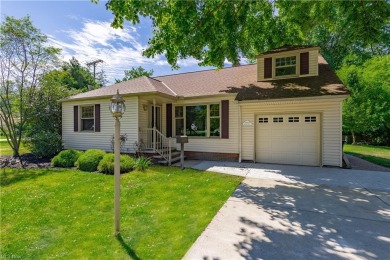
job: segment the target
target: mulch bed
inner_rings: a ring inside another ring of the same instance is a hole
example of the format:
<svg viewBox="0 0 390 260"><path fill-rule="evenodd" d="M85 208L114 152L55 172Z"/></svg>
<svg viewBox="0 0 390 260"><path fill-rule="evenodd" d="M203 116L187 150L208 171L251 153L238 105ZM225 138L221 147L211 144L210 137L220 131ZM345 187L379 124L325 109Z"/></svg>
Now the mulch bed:
<svg viewBox="0 0 390 260"><path fill-rule="evenodd" d="M31 154L24 154L19 157L15 158L11 156L0 156L0 168L6 168L4 167L24 169L41 168L50 168L52 167L50 161L50 159L44 158L38 158Z"/></svg>

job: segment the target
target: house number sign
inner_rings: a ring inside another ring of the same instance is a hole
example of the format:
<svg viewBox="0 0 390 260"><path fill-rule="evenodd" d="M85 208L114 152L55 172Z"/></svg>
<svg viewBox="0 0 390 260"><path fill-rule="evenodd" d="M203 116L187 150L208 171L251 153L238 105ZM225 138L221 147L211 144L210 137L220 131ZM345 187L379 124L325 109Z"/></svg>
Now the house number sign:
<svg viewBox="0 0 390 260"><path fill-rule="evenodd" d="M249 127L253 126L253 124L250 120L247 120L243 121L242 125L245 127Z"/></svg>

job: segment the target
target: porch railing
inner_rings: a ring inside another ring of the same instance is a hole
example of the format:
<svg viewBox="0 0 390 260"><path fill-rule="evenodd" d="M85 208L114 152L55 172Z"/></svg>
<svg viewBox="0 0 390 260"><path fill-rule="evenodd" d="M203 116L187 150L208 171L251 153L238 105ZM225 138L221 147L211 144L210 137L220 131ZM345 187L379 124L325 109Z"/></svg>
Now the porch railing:
<svg viewBox="0 0 390 260"><path fill-rule="evenodd" d="M170 164L171 166L172 153L171 155L172 149L172 138L169 138L164 135L158 130L155 128L144 128L146 129L141 129L140 136L140 140L144 141L143 142L143 145L145 150L151 150L157 153L163 158L165 159L169 166Z"/></svg>

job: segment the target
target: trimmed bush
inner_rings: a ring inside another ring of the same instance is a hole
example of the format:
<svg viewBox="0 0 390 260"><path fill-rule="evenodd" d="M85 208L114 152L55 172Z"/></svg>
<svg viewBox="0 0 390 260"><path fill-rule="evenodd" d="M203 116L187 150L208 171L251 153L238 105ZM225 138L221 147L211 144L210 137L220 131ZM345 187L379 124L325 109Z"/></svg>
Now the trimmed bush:
<svg viewBox="0 0 390 260"><path fill-rule="evenodd" d="M80 170L85 171L93 172L96 171L99 163L102 159L106 153L105 151L97 149L91 149L79 156L79 157L75 164Z"/></svg>
<svg viewBox="0 0 390 260"><path fill-rule="evenodd" d="M51 163L52 161L53 166L57 167L61 167L66 168L72 167L76 164L75 163L79 157L83 152L82 151L74 150L64 150L59 153L59 154L52 158Z"/></svg>
<svg viewBox="0 0 390 260"><path fill-rule="evenodd" d="M110 153L105 155L104 155L103 159L100 162L98 166L98 171L104 173L110 174L114 174L114 161L115 157L114 154ZM120 172L123 173L128 172L132 170L134 166L134 159L126 155L121 155L120 158Z"/></svg>
<svg viewBox="0 0 390 260"><path fill-rule="evenodd" d="M144 171L149 168L152 164L151 159L147 157L140 157L136 159L135 162L134 168L140 171Z"/></svg>

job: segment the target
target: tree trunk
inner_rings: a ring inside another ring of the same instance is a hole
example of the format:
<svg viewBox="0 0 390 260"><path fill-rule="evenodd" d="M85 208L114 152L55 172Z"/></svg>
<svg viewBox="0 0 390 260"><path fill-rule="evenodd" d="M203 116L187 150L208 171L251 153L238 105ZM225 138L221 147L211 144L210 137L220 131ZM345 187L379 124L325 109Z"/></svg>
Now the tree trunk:
<svg viewBox="0 0 390 260"><path fill-rule="evenodd" d="M354 132L352 131L351 130L352 138L352 144L355 145L356 145L356 137Z"/></svg>

